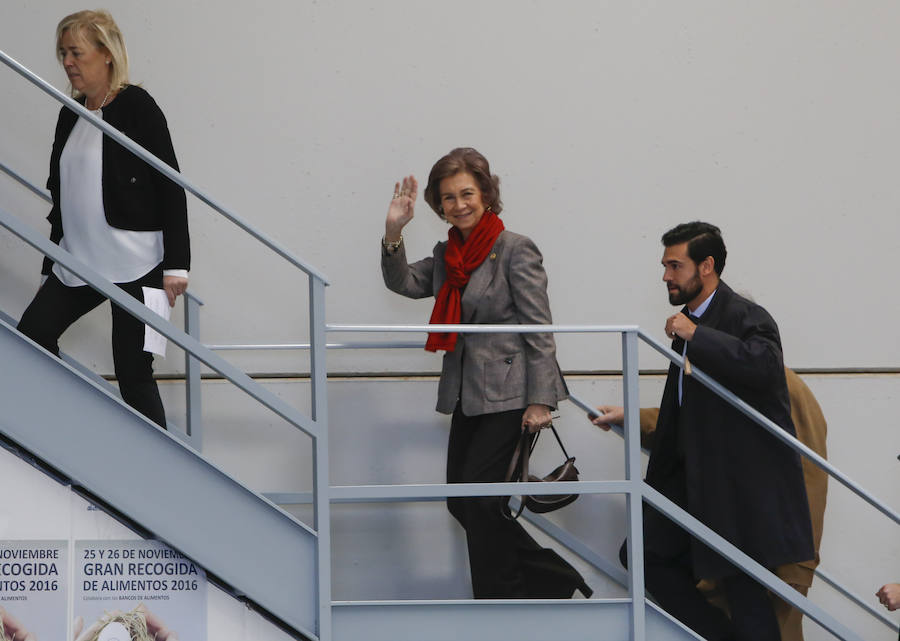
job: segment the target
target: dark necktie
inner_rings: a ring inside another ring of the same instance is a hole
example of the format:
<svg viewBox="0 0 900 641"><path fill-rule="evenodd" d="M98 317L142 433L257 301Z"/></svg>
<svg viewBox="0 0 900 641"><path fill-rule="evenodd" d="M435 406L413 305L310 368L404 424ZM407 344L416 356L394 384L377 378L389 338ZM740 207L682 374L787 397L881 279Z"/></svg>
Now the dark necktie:
<svg viewBox="0 0 900 641"><path fill-rule="evenodd" d="M679 407L683 402L683 386L684 367L679 370L678 401ZM685 314L689 320L696 325L700 325L700 317L689 313ZM687 340L682 345L682 354L686 362L687 360Z"/></svg>

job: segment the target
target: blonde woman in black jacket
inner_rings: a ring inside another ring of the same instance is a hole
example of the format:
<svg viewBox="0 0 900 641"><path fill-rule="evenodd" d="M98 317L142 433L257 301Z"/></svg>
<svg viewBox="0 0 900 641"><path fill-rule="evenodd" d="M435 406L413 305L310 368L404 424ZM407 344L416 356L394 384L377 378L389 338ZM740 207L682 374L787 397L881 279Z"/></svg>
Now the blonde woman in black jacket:
<svg viewBox="0 0 900 641"><path fill-rule="evenodd" d="M50 215L52 240L143 303L174 306L175 300L187 288L190 257L185 191L64 106L58 119L51 157L48 185L54 203ZM63 18L56 31L57 54L71 85L72 95L92 112L173 167L178 167L164 115L145 89L128 84L128 58L121 32L107 11L82 11ZM76 276L48 258L44 260L42 285L19 323L18 330L57 355L59 336L76 320L106 299ZM112 341L115 370L124 401L164 428L165 416L152 370L153 355L145 350L148 327L113 304L112 309Z"/></svg>

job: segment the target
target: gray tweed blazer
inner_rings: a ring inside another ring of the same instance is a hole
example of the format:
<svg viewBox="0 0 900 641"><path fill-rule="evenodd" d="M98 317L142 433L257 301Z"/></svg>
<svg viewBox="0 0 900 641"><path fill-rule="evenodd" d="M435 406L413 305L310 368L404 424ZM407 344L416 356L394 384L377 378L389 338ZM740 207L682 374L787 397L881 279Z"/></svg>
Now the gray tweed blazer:
<svg viewBox="0 0 900 641"><path fill-rule="evenodd" d="M436 411L450 414L460 400L463 413L470 416L524 408L531 404L543 404L553 408L568 395L556 358L555 342L552 333L459 334L455 350L444 354ZM547 277L542 265L542 256L533 242L527 237L504 230L499 236L488 257L472 274L462 296L462 324L552 324L547 291ZM390 290L410 298L423 298L437 295L446 278L444 255L447 244L445 240L434 247L433 256L408 265L403 245L392 255L382 250L382 270L385 284Z"/></svg>

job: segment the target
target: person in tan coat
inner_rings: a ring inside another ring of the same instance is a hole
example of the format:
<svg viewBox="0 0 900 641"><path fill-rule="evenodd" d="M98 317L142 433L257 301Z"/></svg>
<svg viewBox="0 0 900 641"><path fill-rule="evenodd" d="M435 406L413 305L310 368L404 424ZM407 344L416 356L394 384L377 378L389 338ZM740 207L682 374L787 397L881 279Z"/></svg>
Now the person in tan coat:
<svg viewBox="0 0 900 641"><path fill-rule="evenodd" d="M810 509L816 555L814 560L777 566L776 575L805 596L812 584L815 570L820 560L818 552L822 536L827 489L828 474L804 456L802 460L803 473ZM799 440L823 458L827 456L826 444L827 424L821 408L812 392L799 376L789 368L785 368L792 418ZM803 641L802 622L802 612L774 596L775 609L783 641ZM659 408L640 408L640 425L642 446L649 449L652 445ZM624 417L619 407L601 406L599 410L604 413L603 419L594 419L594 423L601 427L610 423L622 423ZM702 581L700 587L716 605L724 605L713 582Z"/></svg>

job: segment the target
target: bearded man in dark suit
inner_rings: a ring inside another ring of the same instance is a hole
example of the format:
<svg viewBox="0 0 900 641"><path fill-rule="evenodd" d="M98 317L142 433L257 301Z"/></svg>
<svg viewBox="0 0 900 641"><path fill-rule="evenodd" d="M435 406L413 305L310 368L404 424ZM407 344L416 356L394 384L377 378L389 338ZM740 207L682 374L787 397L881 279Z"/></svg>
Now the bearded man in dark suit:
<svg viewBox="0 0 900 641"><path fill-rule="evenodd" d="M815 559L808 503L799 455L682 370L671 363L662 399L645 481L767 568ZM670 304L685 306L666 320L665 333L673 340L672 349L794 436L778 326L765 309L737 294L720 279L727 253L719 228L708 223L692 222L677 226L663 235L663 268ZM644 508L645 576L647 590L666 610L710 641L781 641L773 604L765 588L652 508ZM731 613L731 620L696 588L698 579L716 579L724 591ZM608 413L593 421L600 426L617 421Z"/></svg>

